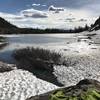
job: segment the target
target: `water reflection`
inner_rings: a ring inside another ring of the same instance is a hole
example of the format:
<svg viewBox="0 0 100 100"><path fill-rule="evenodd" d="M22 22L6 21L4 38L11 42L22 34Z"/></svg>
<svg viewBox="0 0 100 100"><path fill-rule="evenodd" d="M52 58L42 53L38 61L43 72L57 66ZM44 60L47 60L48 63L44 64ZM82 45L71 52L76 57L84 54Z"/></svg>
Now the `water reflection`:
<svg viewBox="0 0 100 100"><path fill-rule="evenodd" d="M8 63L13 63L14 61L13 57L12 59L12 54L15 49L18 49L28 47L34 47L32 46L36 47L34 46L38 47L43 46L45 47L55 45L59 45L60 43L67 42L73 42L75 41L75 37L74 39L73 36L74 35L76 34L56 34L57 35L53 34L35 34L31 35L33 34L30 34L26 35L4 35L8 38L6 39L9 44L7 44L3 46L2 47L0 51L0 60L4 61Z"/></svg>

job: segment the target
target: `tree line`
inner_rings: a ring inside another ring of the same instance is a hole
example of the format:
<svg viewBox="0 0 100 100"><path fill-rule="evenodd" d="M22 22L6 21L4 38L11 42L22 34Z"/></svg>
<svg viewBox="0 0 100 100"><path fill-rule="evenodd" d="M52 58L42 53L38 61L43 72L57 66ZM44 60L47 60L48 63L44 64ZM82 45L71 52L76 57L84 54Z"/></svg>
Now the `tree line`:
<svg viewBox="0 0 100 100"><path fill-rule="evenodd" d="M43 29L35 28L36 29L30 28L20 28L12 24L4 19L0 17L0 33L3 34L38 34L53 33L77 33L89 30L89 26L87 24L83 27L80 26L76 28L76 27L73 29L64 29L50 28Z"/></svg>

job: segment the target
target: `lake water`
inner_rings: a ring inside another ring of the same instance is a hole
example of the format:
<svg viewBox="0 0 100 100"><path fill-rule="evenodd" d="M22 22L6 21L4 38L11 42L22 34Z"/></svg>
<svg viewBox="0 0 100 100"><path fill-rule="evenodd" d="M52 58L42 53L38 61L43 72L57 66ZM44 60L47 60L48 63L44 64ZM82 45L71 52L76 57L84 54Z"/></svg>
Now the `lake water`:
<svg viewBox="0 0 100 100"><path fill-rule="evenodd" d="M58 45L65 42L65 43L70 42L74 42L75 40L74 36L76 35L74 34L29 34L27 35L3 35L7 37L7 40L9 44L7 46L0 50L0 60L10 63L13 63L14 60L13 59L12 54L15 49L23 48L27 47L31 47L38 46L36 47L42 46L46 47L44 46L56 45L54 44Z"/></svg>

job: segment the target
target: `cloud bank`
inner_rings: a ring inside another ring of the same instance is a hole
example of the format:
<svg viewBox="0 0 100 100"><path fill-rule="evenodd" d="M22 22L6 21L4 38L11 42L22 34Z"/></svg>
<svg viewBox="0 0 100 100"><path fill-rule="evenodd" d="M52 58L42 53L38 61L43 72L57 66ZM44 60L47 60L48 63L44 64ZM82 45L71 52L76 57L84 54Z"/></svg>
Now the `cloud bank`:
<svg viewBox="0 0 100 100"><path fill-rule="evenodd" d="M44 18L48 17L47 13L33 9L26 9L28 10L23 10L20 12L23 16L27 17L38 18Z"/></svg>
<svg viewBox="0 0 100 100"><path fill-rule="evenodd" d="M52 6L49 6L47 10L39 10L32 8L27 9L19 11L17 14L4 13L2 12L1 11L0 16L11 22L13 24L19 26L17 27L22 27L39 28L59 28L68 29L80 26L85 26L85 24L91 25L90 24L94 23L94 22L96 18L97 17L91 17L90 11L89 13L87 10L82 9L78 10L74 9L70 9L61 7L55 7L51 5ZM38 4L33 4L36 5Z"/></svg>

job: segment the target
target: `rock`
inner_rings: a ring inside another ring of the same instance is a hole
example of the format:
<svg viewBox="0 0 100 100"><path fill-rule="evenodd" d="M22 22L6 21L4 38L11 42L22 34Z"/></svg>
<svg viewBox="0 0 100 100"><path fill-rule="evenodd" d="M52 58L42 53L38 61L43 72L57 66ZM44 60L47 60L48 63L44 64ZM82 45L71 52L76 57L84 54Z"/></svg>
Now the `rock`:
<svg viewBox="0 0 100 100"><path fill-rule="evenodd" d="M10 71L18 68L13 64L8 64L0 61L0 72L3 72Z"/></svg>
<svg viewBox="0 0 100 100"><path fill-rule="evenodd" d="M41 95L32 97L26 100L100 100L100 82L99 82L95 80L89 79L85 79L79 82L79 83L74 86L67 87L52 91Z"/></svg>
<svg viewBox="0 0 100 100"><path fill-rule="evenodd" d="M0 49L1 49L8 45L8 42L0 42ZM4 39L3 41L5 41Z"/></svg>

